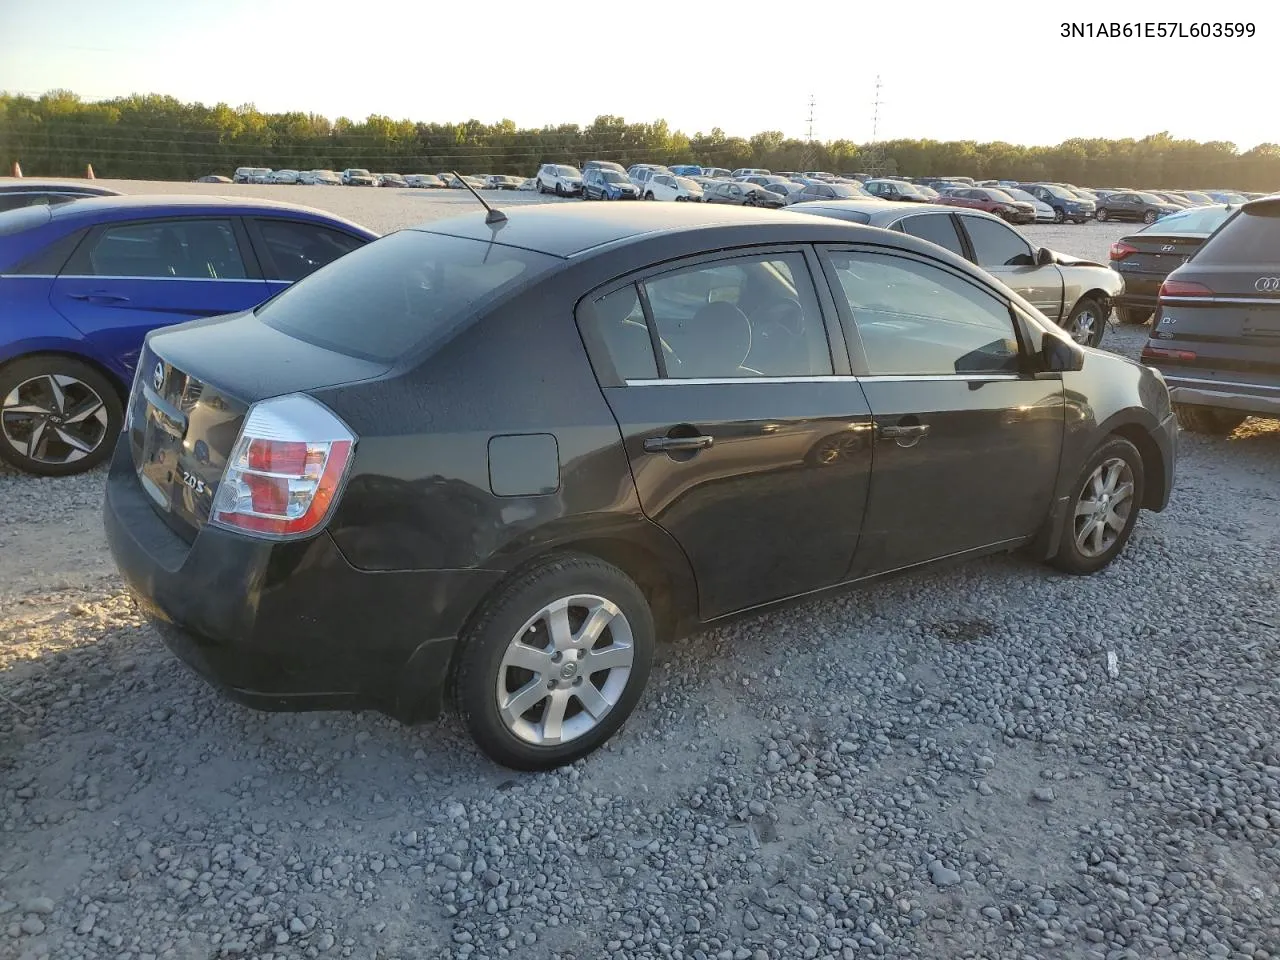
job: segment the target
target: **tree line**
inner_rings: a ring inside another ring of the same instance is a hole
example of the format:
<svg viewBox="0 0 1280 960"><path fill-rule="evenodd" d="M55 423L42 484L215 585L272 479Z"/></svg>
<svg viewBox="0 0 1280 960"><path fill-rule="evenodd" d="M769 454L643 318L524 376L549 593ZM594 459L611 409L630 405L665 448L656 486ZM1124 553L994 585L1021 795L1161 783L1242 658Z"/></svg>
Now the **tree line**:
<svg viewBox="0 0 1280 960"><path fill-rule="evenodd" d="M897 140L861 145L845 139L814 143L767 130L747 138L730 136L718 128L689 135L669 128L666 122L629 123L619 116L599 116L588 126L566 124L521 130L512 122L425 123L373 115L361 121L302 113L264 113L249 105L184 103L163 95L138 95L89 103L70 91L53 91L37 98L0 93L0 151L5 173L16 160L27 175L81 176L89 163L100 177L186 181L212 172L227 175L240 165L300 169L364 167L375 171L497 173L531 176L543 162L582 163L589 159L613 160L626 166L636 162L691 163L735 169L740 167L909 176L936 175L1059 181L1083 185L1183 189L1226 187L1249 191L1280 191L1280 145L1267 143L1241 153L1233 143L1178 140L1163 132L1137 139L1070 139L1053 146L1026 146L1001 142Z"/></svg>

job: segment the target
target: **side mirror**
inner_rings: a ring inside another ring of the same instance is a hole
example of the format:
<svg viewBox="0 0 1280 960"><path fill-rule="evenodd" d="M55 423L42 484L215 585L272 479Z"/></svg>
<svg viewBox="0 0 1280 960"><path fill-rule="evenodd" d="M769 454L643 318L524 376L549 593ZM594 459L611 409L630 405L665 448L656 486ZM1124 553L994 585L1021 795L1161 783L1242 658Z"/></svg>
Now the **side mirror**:
<svg viewBox="0 0 1280 960"><path fill-rule="evenodd" d="M1041 350L1042 368L1047 371L1058 372L1077 371L1083 368L1084 353L1074 342L1051 334L1044 334Z"/></svg>
<svg viewBox="0 0 1280 960"><path fill-rule="evenodd" d="M1039 247L1036 253L1035 261L1037 266L1046 266L1054 263L1054 255L1053 251L1045 247Z"/></svg>

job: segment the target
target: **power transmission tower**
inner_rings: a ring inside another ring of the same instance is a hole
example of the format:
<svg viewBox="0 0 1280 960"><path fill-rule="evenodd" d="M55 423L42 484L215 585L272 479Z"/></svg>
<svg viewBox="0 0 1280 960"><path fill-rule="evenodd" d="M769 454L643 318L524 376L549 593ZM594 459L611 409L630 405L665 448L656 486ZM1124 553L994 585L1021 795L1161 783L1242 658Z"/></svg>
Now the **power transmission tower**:
<svg viewBox="0 0 1280 960"><path fill-rule="evenodd" d="M882 85L881 77L877 74L875 83L874 92L871 142L865 151L862 165L865 171L874 176L881 176L885 171L885 157L878 141L878 129L880 109L883 102L881 97Z"/></svg>
<svg viewBox="0 0 1280 960"><path fill-rule="evenodd" d="M804 170L813 169L815 162L813 144L813 136L816 101L815 96L811 93L808 102L809 114L808 112L806 146L802 166Z"/></svg>

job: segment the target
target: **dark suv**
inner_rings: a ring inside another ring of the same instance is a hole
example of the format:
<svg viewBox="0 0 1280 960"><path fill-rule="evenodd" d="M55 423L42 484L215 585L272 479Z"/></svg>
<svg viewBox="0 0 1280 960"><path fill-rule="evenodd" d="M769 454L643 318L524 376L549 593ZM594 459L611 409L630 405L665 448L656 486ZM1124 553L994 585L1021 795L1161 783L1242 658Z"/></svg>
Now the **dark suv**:
<svg viewBox="0 0 1280 960"><path fill-rule="evenodd" d="M1141 356L1144 362L1164 372L1181 426L1197 433L1228 435L1249 416L1280 417L1280 194L1246 203L1202 244L1187 263L1172 271L1161 286L1152 332Z"/></svg>
<svg viewBox="0 0 1280 960"><path fill-rule="evenodd" d="M107 483L106 526L111 550L128 583L173 650L240 701L267 708L376 707L408 721L434 716L451 696L477 742L499 762L526 769L558 766L592 751L618 728L642 694L658 638L928 563L1020 549L1078 575L1101 570L1121 553L1142 509L1163 510L1173 482L1176 428L1160 374L1117 356L1080 346L1005 286L959 256L909 235L798 214L686 203L540 204L455 218L389 235L324 267L258 308L149 335Z"/></svg>

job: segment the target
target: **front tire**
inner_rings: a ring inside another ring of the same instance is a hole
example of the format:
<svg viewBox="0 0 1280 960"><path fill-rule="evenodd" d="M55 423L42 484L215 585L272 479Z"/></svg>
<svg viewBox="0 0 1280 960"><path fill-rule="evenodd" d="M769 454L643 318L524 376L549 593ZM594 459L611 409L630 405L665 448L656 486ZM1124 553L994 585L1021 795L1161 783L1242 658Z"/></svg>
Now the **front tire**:
<svg viewBox="0 0 1280 960"><path fill-rule="evenodd" d="M1154 224L1158 218L1158 214L1154 211L1149 210L1145 212L1142 219L1145 224Z"/></svg>
<svg viewBox="0 0 1280 960"><path fill-rule="evenodd" d="M1056 224L1064 223L1065 219L1066 219L1064 209L1056 207L1054 209L1054 218L1053 222Z"/></svg>
<svg viewBox="0 0 1280 960"><path fill-rule="evenodd" d="M1069 504L1059 549L1050 562L1062 571L1077 575L1091 574L1109 565L1124 548L1130 537L1138 515L1144 483L1143 461L1137 448L1128 440L1113 435L1091 456L1081 471Z"/></svg>
<svg viewBox="0 0 1280 960"><path fill-rule="evenodd" d="M457 708L479 748L497 763L518 770L546 770L568 764L596 750L614 734L634 708L643 691L652 663L655 627L649 606L639 587L620 569L591 556L564 553L541 560L503 587L465 634L455 685Z"/></svg>
<svg viewBox="0 0 1280 960"><path fill-rule="evenodd" d="M111 454L122 427L123 405L114 383L93 367L69 356L47 355L19 359L0 369L0 458L25 473L53 477L81 474L99 465Z"/></svg>
<svg viewBox="0 0 1280 960"><path fill-rule="evenodd" d="M1211 436L1228 436L1247 419L1248 414L1233 410L1202 406L1176 404L1174 410L1180 427L1189 432Z"/></svg>
<svg viewBox="0 0 1280 960"><path fill-rule="evenodd" d="M1096 212L1095 217L1096 221L1102 223L1107 222L1109 218L1109 212L1104 208L1099 208Z"/></svg>
<svg viewBox="0 0 1280 960"><path fill-rule="evenodd" d="M1096 347L1101 341L1105 332L1106 316L1100 304L1087 297L1081 299L1072 310L1064 327L1075 342L1085 346Z"/></svg>

